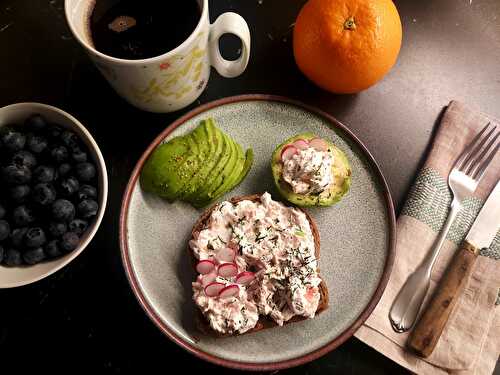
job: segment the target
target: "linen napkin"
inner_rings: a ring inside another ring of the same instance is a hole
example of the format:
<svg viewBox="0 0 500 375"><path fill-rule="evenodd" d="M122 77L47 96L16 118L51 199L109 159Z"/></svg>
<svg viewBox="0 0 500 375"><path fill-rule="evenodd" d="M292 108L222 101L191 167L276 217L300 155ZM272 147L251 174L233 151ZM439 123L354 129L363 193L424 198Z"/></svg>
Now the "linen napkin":
<svg viewBox="0 0 500 375"><path fill-rule="evenodd" d="M500 353L500 299L499 295L500 279L500 230L490 248L481 251L464 292L460 297L454 310L433 353L425 360L405 349L409 333L399 334L393 331L388 318L389 311L397 294L409 275L429 252L445 222L452 197L447 184L447 177L455 161L463 149L488 122L499 124L496 120L466 106L460 102L452 101L445 110L428 158L414 183L397 222L397 240L394 266L386 289L379 303L372 314L357 332L356 337L406 368L418 374L489 374L493 372ZM424 304L424 308L460 243L467 233L488 195L500 177L500 154L497 153L473 196L465 200L464 206L449 233L431 275L431 287Z"/></svg>

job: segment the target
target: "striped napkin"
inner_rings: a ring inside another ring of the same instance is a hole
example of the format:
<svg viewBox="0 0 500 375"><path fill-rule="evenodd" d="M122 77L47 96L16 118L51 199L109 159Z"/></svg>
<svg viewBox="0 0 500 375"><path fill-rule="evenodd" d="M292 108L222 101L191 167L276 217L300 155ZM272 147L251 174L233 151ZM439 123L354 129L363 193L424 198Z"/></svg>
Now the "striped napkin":
<svg viewBox="0 0 500 375"><path fill-rule="evenodd" d="M397 294L409 275L429 252L445 222L452 197L447 184L447 177L458 155L470 141L489 121L497 121L458 102L454 101L448 105L443 116L430 153L411 190L397 222L397 240L395 261L390 279L380 302L372 314L354 336L406 368L418 374L436 374L485 375L493 372L500 353L500 256L500 231L489 249L484 249L479 256L470 279L453 312L433 353L427 359L419 358L405 349L409 333L399 334L394 332L388 318L389 311ZM447 267L448 263L467 233L488 195L500 177L500 152L494 159L474 195L464 201L464 207L451 229L432 272L429 298Z"/></svg>

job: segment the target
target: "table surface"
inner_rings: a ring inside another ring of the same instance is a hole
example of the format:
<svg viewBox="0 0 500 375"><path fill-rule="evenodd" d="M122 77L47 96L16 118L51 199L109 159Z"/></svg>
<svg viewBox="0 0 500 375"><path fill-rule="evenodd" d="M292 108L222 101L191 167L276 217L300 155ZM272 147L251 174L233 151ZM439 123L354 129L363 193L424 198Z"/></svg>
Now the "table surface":
<svg viewBox="0 0 500 375"><path fill-rule="evenodd" d="M113 92L72 37L66 25L62 0L0 0L0 75L2 82L0 106L22 101L37 101L61 107L79 118L93 134L106 159L110 180L109 204L103 223L92 244L70 265L48 278L30 286L0 291L0 350L4 359L0 367L13 366L20 371L29 369L107 371L111 373L169 367L168 359L175 358L175 363L193 370L215 370L214 366L196 359L169 341L149 320L136 302L123 272L118 245L118 218L123 192L130 173L143 150L161 130L180 115L202 103L228 96L249 93L266 93L288 96L318 107L332 114L356 133L378 161L389 183L395 204L399 208L410 185L424 159L440 112L453 99L464 101L500 118L500 74L500 2L496 0L442 0L396 1L403 24L403 46L396 66L384 80L374 87L357 95L334 96L313 86L296 68L291 49L291 25L305 0L211 0L211 19L226 11L237 11L248 21L252 35L252 53L247 72L235 79L224 79L213 72L208 87L196 103L178 113L163 115L142 112L128 105ZM353 337L335 351L312 363L281 373L296 374L323 374L327 372L384 374L404 372L402 368ZM218 369L223 374L232 370ZM230 40L226 47L232 52Z"/></svg>

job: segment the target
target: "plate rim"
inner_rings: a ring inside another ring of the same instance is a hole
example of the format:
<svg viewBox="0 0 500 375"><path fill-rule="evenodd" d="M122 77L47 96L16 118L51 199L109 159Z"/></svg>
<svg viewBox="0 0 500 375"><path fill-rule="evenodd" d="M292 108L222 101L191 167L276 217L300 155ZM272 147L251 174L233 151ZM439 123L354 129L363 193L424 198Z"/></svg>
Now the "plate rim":
<svg viewBox="0 0 500 375"><path fill-rule="evenodd" d="M388 282L391 273L395 255L396 231L396 220L394 206L389 187L385 178L376 160L360 139L347 127L330 114L316 107L282 96L266 94L247 94L228 97L209 102L193 109L168 125L149 145L137 162L131 174L123 195L119 221L119 237L121 257L125 273L130 286L135 296L145 313L164 334L175 343L197 357L215 364L235 369L259 371L279 370L297 366L314 360L337 348L354 334L370 315L380 300ZM172 132L192 118L208 110L225 105L249 101L263 101L289 104L314 114L326 120L333 129L340 129L359 147L379 179L382 186L385 204L388 213L389 225L388 231L389 235L388 252L383 271L377 286L368 303L352 324L327 344L311 352L284 361L257 363L241 361L222 358L205 352L186 342L164 323L153 307L148 303L140 287L134 270L131 263L127 239L129 234L127 230L129 207L133 191L145 161L156 147Z"/></svg>

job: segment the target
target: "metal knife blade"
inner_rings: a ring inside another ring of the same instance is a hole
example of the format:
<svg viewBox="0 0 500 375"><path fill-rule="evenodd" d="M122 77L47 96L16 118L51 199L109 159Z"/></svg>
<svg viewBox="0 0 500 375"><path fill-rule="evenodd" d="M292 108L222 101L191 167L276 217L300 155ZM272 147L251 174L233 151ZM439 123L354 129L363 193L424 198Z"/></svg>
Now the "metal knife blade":
<svg viewBox="0 0 500 375"><path fill-rule="evenodd" d="M480 249L489 247L496 235L496 234L500 228L500 180L496 185L494 189L490 194L475 220L466 237L466 241Z"/></svg>

